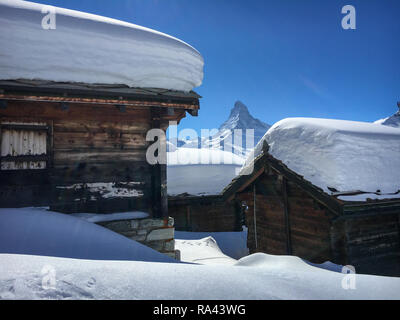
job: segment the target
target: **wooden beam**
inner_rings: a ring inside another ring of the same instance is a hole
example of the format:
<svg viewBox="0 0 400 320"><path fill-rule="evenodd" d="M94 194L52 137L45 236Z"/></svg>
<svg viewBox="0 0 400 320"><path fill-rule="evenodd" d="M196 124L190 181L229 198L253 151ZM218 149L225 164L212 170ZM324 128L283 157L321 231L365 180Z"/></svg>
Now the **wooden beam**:
<svg viewBox="0 0 400 320"><path fill-rule="evenodd" d="M8 162L28 162L33 161L31 162L40 161L46 161L50 158L49 157L48 155L19 155L17 156L2 156L0 157L1 161Z"/></svg>
<svg viewBox="0 0 400 320"><path fill-rule="evenodd" d="M198 109L188 109L187 111L191 116L196 117L198 116Z"/></svg>
<svg viewBox="0 0 400 320"><path fill-rule="evenodd" d="M151 107L174 108L182 108L188 110L196 110L199 108L197 104L182 103L157 101L157 102L150 101L123 99L92 98L82 97L57 96L43 95L30 95L4 94L0 94L0 100L7 100L11 101L15 100L20 101L43 102L49 102L83 104L110 105L120 105L133 106L144 107L142 106Z"/></svg>
<svg viewBox="0 0 400 320"><path fill-rule="evenodd" d="M237 193L241 192L244 190L256 180L261 174L265 172L264 161L259 160L261 161L256 161L254 165L254 170L252 174L250 175L243 175L236 178L222 191L223 197L229 202L233 200L236 194Z"/></svg>
<svg viewBox="0 0 400 320"><path fill-rule="evenodd" d="M40 125L21 124L0 124L3 130L17 130L36 131L48 131L48 126Z"/></svg>
<svg viewBox="0 0 400 320"><path fill-rule="evenodd" d="M257 230L257 217L256 197L256 186L254 183L253 188L253 212L254 226L254 230L255 246L256 251L258 248Z"/></svg>

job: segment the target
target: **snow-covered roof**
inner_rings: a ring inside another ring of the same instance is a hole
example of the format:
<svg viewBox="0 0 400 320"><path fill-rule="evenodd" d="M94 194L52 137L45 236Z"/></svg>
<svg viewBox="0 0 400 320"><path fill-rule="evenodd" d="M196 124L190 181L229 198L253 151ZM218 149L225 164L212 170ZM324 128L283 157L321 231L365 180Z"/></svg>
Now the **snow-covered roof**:
<svg viewBox="0 0 400 320"><path fill-rule="evenodd" d="M197 148L178 148L173 152L168 152L167 157L167 183L168 195L173 196L184 194L199 196L215 195L219 194L223 189L235 176L244 162L243 158L233 153L217 149L205 148L195 149Z"/></svg>
<svg viewBox="0 0 400 320"><path fill-rule="evenodd" d="M361 201L367 198L387 198L400 197L400 193L396 194L400 189L400 130L377 124L351 121L307 118L289 118L277 122L264 136L246 162L242 171L251 163L252 159L257 158L263 151L263 144L265 140L270 147L268 152L275 158L282 161L287 167L326 192L333 195L344 192L358 191L369 193L362 199L358 195L357 200ZM346 196L341 196L341 200L346 200ZM351 195L348 200L352 200Z"/></svg>
<svg viewBox="0 0 400 320"><path fill-rule="evenodd" d="M96 15L55 7L55 29L44 29L48 23L49 6L18 0L0 0L0 41L1 45L0 66L0 80L23 79L36 79L63 82L71 82L111 84L124 84L131 87L150 88L160 88L187 92L202 84L204 62L200 53L185 42L165 34L133 24Z"/></svg>
<svg viewBox="0 0 400 320"><path fill-rule="evenodd" d="M167 152L167 162L168 166L196 165L236 165L240 166L244 164L244 159L240 156L231 152L218 149L208 148L177 148L172 152Z"/></svg>

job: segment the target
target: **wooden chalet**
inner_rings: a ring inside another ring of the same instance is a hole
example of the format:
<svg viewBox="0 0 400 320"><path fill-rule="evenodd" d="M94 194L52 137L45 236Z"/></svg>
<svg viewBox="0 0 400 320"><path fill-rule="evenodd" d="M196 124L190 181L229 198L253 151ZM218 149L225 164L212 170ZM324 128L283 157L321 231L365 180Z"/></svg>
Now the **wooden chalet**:
<svg viewBox="0 0 400 320"><path fill-rule="evenodd" d="M263 153L254 160L254 172L250 175L237 176L223 191L224 199L229 202L237 202L246 206L245 218L248 229L248 246L251 253L260 252L277 255L295 255L315 263L330 261L338 264L355 266L357 273L367 273L383 275L400 276L400 199L371 200L363 201L345 201L338 199L342 194L338 193L330 195L308 181L268 153L268 147L265 142Z"/></svg>
<svg viewBox="0 0 400 320"><path fill-rule="evenodd" d="M0 207L47 206L62 212L86 212L105 213L138 210L150 213L151 217L164 218L168 217L168 210L166 186L166 164L150 165L146 160L146 150L153 141L146 141L146 133L153 128L167 129L170 120L179 122L187 113L197 117L200 96L193 92L188 93L158 89L141 89L118 85L94 85L74 83L62 83L42 81L16 81L0 81L0 139L1 143L0 172Z"/></svg>

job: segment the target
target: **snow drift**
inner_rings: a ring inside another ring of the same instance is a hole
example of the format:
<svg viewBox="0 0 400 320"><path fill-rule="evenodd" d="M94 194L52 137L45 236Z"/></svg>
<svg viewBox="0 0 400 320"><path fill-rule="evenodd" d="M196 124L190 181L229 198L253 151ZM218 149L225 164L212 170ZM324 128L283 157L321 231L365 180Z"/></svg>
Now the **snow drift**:
<svg viewBox="0 0 400 320"><path fill-rule="evenodd" d="M35 255L98 260L130 260L164 262L178 262L173 259L139 243L83 219L64 214L48 211L44 208L23 208L19 209L0 209L0 253Z"/></svg>
<svg viewBox="0 0 400 320"><path fill-rule="evenodd" d="M243 258L237 262L223 254L214 239L210 237L195 241L187 240L179 243L187 259L208 265L177 263L159 263L176 261L153 250L82 219L46 211L42 208L0 209L0 299L174 299L178 300L197 299L203 300L252 299L400 299L400 278L352 274L354 286L351 290L342 285L347 283L346 275L322 269L327 268L332 269L332 264L315 267L297 257L289 256L276 256L259 253ZM225 263L214 266L214 262Z"/></svg>
<svg viewBox="0 0 400 320"><path fill-rule="evenodd" d="M0 0L0 41L1 45L0 64L0 80L21 79L36 79L63 82L80 82L92 84L122 84L134 87L148 87L187 91L202 84L204 60L199 52L184 42L168 35L130 23L87 13L55 7L55 29L42 29L42 22L50 6L17 0Z"/></svg>
<svg viewBox="0 0 400 320"><path fill-rule="evenodd" d="M360 275L355 275L355 289L346 289L342 286L346 279L344 274L321 269L308 265L296 257L284 257L267 255L259 253L254 255L244 258L235 265L200 265L169 263L155 263L135 261L100 261L8 254L0 254L0 299L150 299L185 300L196 299L200 300L293 299L400 299L400 278ZM55 280L54 287L42 287L46 269L54 270Z"/></svg>
<svg viewBox="0 0 400 320"><path fill-rule="evenodd" d="M268 131L247 160L244 168L256 157L262 153L263 141L267 142L270 146L269 153L276 158L280 160L291 169L328 193L336 192L361 191L369 194L368 198L381 197L400 197L400 194L394 195L400 188L400 130L382 125L361 122L323 119L297 118L288 118L278 122Z"/></svg>
<svg viewBox="0 0 400 320"><path fill-rule="evenodd" d="M185 262L201 264L207 265L224 264L224 265L235 264L236 260L224 254L221 250L216 241L213 237L209 236L198 240L175 240L175 248L180 251L181 255L181 260Z"/></svg>
<svg viewBox="0 0 400 320"><path fill-rule="evenodd" d="M181 250L181 253L190 250L190 245L197 244L192 246L193 251L199 249L203 256L206 255L201 252L204 247L211 250L204 252L207 254L212 252L211 256L218 256L219 254L217 250L213 252L214 246L208 244L210 244L208 240L210 237L215 240L218 248L224 255L234 259L239 259L249 254L249 251L247 247L247 230L246 226L242 232L197 232L175 231L175 241L176 249ZM181 255L182 261L190 262L190 253L188 253L189 258L187 259ZM186 246L182 245L182 242L185 242Z"/></svg>

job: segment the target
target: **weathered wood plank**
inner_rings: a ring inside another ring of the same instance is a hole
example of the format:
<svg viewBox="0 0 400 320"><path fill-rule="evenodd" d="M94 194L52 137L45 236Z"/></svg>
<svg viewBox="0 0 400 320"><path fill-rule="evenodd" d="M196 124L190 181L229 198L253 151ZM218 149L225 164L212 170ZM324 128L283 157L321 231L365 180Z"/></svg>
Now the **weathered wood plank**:
<svg viewBox="0 0 400 320"><path fill-rule="evenodd" d="M104 121L99 121L85 120L79 119L74 121L68 120L62 120L54 121L54 132L65 132L102 133L145 133L151 128L150 123L146 122L142 122L126 121L126 119L123 121L112 122L108 120Z"/></svg>
<svg viewBox="0 0 400 320"><path fill-rule="evenodd" d="M67 166L57 166L52 170L50 170L50 175L52 183L60 185L78 182L94 182L99 181L103 182L124 181L150 181L150 166L145 162L120 161L115 160L108 163L82 163L79 165L74 164Z"/></svg>
<svg viewBox="0 0 400 320"><path fill-rule="evenodd" d="M145 133L117 133L119 132L111 133L79 133L75 132L71 133L61 132L56 132L54 135L54 149L63 149L78 148L82 149L87 148L94 149L98 148L103 149L115 149L124 150L147 147L149 143L146 140Z"/></svg>
<svg viewBox="0 0 400 320"><path fill-rule="evenodd" d="M75 162L89 163L104 162L108 161L109 162L117 160L122 161L137 161L142 162L146 161L145 149L131 150L118 150L114 151L108 150L104 150L96 149L98 150L82 149L56 149L54 153L54 162L55 166L63 164L78 164Z"/></svg>
<svg viewBox="0 0 400 320"><path fill-rule="evenodd" d="M150 119L150 114L148 108L144 107L127 108L126 112L122 112L112 105L104 106L81 104L78 105L70 104L68 110L62 110L60 105L56 103L42 102L9 101L7 109L0 109L0 116L11 118L24 118L40 120L65 120L63 119L76 120L89 119L92 121L121 121L125 122L129 119L136 123L149 123Z"/></svg>

